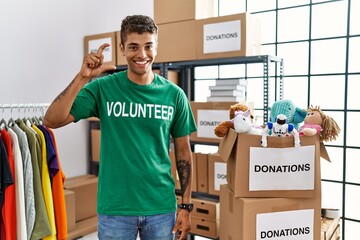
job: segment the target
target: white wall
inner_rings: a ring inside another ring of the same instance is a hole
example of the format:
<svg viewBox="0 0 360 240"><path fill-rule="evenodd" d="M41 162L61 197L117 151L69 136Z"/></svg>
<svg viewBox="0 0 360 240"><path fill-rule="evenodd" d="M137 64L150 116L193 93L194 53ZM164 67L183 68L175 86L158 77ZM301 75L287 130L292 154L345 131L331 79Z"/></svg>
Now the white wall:
<svg viewBox="0 0 360 240"><path fill-rule="evenodd" d="M49 103L68 85L80 68L84 52L83 39L85 35L89 35L114 31L118 31L122 20L125 16L135 14L143 14L153 17L153 1L145 0L101 0L16 0L0 2L0 90L0 104L33 103ZM87 173L88 147L88 123L84 120L55 130L60 160L66 177L76 176ZM10 116L10 110L0 110L1 118Z"/></svg>

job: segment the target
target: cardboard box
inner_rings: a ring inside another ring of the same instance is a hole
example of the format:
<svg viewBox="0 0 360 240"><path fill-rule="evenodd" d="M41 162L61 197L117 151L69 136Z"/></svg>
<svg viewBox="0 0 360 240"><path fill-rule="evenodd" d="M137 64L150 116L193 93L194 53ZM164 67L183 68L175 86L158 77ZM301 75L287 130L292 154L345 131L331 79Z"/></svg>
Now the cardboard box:
<svg viewBox="0 0 360 240"><path fill-rule="evenodd" d="M193 102L192 100L191 105L192 111L198 128L196 132L192 133L190 136L190 140L194 142L216 143L220 142L221 138L217 137L214 132L215 127L223 121L229 121L230 119L229 115L231 106L238 102ZM248 105L252 112L254 112L254 105L252 102L244 103Z"/></svg>
<svg viewBox="0 0 360 240"><path fill-rule="evenodd" d="M174 22L199 19L212 17L217 16L217 1L213 0L174 0L170 1L166 0L154 0L154 19L157 24L160 24Z"/></svg>
<svg viewBox="0 0 360 240"><path fill-rule="evenodd" d="M191 216L191 228L190 233L197 235L203 236L209 238L218 238L219 236L220 221L214 221L206 219L199 218L195 216Z"/></svg>
<svg viewBox="0 0 360 240"><path fill-rule="evenodd" d="M95 217L88 218L80 221L76 223L75 229L71 230L73 231L68 232L68 238L66 239L71 240L78 239L87 235L93 233L97 231L98 218L97 216L93 216Z"/></svg>
<svg viewBox="0 0 360 240"><path fill-rule="evenodd" d="M339 221L340 223L340 218L336 218L332 219L328 218L322 218L321 221L321 240L331 240L335 239L337 240L338 235L339 237L340 230Z"/></svg>
<svg viewBox="0 0 360 240"><path fill-rule="evenodd" d="M174 84L179 85L179 72L172 70L168 70L167 75L168 73L167 79L174 83ZM160 70L158 69L153 69L153 72L159 75L160 75Z"/></svg>
<svg viewBox="0 0 360 240"><path fill-rule="evenodd" d="M208 193L208 154L196 153L197 165L197 191L200 192L204 193Z"/></svg>
<svg viewBox="0 0 360 240"><path fill-rule="evenodd" d="M170 150L169 153L170 158L172 165L171 164L171 169L172 175L175 181L175 189L177 190L181 190L180 182L176 166L176 162L175 155L174 151ZM196 192L197 190L197 171L196 158L196 154L194 153L192 153L193 158L192 173L193 171L192 178L192 192Z"/></svg>
<svg viewBox="0 0 360 240"><path fill-rule="evenodd" d="M64 193L66 208L67 226L67 228L68 232L73 230L76 226L75 207L75 193L72 191L64 189Z"/></svg>
<svg viewBox="0 0 360 240"><path fill-rule="evenodd" d="M300 137L301 143L301 147L295 148L293 136L285 137L267 137L268 144L267 148L261 147L261 135L238 134L231 128L228 133L222 140L219 147L218 152L224 161L227 161L227 180L230 188L234 191L235 197L277 197L300 198L314 198L316 194L321 193L320 153L320 145L319 136L305 137Z"/></svg>
<svg viewBox="0 0 360 240"><path fill-rule="evenodd" d="M110 32L108 33L99 34L86 36L84 38L84 50L85 54L87 54L91 52L97 52L98 48L103 44L105 43L109 43L111 45L103 51L104 59L104 64L107 64L116 65L116 36L115 32Z"/></svg>
<svg viewBox="0 0 360 240"><path fill-rule="evenodd" d="M227 163L223 161L221 157L217 154L209 154L208 157L208 185L209 183L208 193L210 194L219 196L220 194L220 185L225 184L227 184Z"/></svg>
<svg viewBox="0 0 360 240"><path fill-rule="evenodd" d="M286 198L236 198L233 193L227 185L221 185L220 200L220 239L244 240L255 239L307 239L320 240L321 200L321 195L316 195L315 198L304 199ZM280 234L281 237L274 237L275 234ZM291 238L291 236L297 236L297 238Z"/></svg>
<svg viewBox="0 0 360 240"><path fill-rule="evenodd" d="M210 59L244 56L260 55L261 40L260 35L261 28L260 27L260 20L249 13L239 13L241 14L230 15L205 19L199 20L196 21L196 33L197 31L196 39L197 59Z"/></svg>
<svg viewBox="0 0 360 240"><path fill-rule="evenodd" d="M216 200L211 200L196 198L192 198L192 203L193 201L194 207L192 212L192 216L195 217L208 220L215 221L219 220L220 218L220 202Z"/></svg>
<svg viewBox="0 0 360 240"><path fill-rule="evenodd" d="M64 187L65 189L73 191L75 194L75 216L76 222L92 217L97 215L96 209L97 205L98 178L93 175L86 175L73 178L69 178L65 180Z"/></svg>
<svg viewBox="0 0 360 240"><path fill-rule="evenodd" d="M100 141L101 133L100 129L92 129L91 132L91 157L92 161L97 162L101 161L100 160Z"/></svg>
<svg viewBox="0 0 360 240"><path fill-rule="evenodd" d="M195 20L185 21L172 23L160 24L158 26L158 42L157 55L155 58L156 63L168 62L172 62L192 60L196 60L196 43Z"/></svg>

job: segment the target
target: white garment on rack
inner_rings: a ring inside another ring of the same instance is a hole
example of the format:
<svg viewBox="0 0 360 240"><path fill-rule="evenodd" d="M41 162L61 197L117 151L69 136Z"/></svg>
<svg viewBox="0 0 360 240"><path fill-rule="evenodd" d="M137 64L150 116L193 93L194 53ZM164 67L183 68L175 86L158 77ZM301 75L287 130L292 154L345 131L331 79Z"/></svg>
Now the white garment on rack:
<svg viewBox="0 0 360 240"><path fill-rule="evenodd" d="M18 138L15 132L9 127L8 132L10 136L12 144L12 149L14 160L14 173L16 181L15 182L15 186L16 212L16 219L17 239L27 239L26 217L25 214L25 204L24 185L23 162L19 145Z"/></svg>

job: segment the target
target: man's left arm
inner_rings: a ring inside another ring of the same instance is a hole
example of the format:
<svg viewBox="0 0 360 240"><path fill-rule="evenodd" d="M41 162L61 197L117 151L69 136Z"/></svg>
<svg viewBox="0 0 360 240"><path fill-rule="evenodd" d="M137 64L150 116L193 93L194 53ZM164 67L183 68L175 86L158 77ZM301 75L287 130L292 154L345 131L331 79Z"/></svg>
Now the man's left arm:
<svg viewBox="0 0 360 240"><path fill-rule="evenodd" d="M192 154L190 146L189 135L178 138L174 138L174 143L175 149L176 165L180 182L181 189L182 203L185 204L191 204L191 194L192 172L192 165L193 161L192 158ZM174 231L179 233L178 239L182 239L185 240L190 229L190 211L186 209L178 209L176 223L174 227Z"/></svg>

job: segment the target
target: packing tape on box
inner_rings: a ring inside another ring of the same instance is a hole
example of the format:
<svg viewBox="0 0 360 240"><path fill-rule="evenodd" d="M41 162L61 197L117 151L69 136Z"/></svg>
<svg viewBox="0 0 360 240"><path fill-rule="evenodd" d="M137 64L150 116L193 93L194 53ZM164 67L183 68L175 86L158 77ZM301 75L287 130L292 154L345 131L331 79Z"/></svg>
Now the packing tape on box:
<svg viewBox="0 0 360 240"><path fill-rule="evenodd" d="M326 209L322 209L323 213L323 216L327 218L332 218L330 219L339 218L340 216L340 210L338 209L334 209L328 208L330 209L324 208Z"/></svg>

